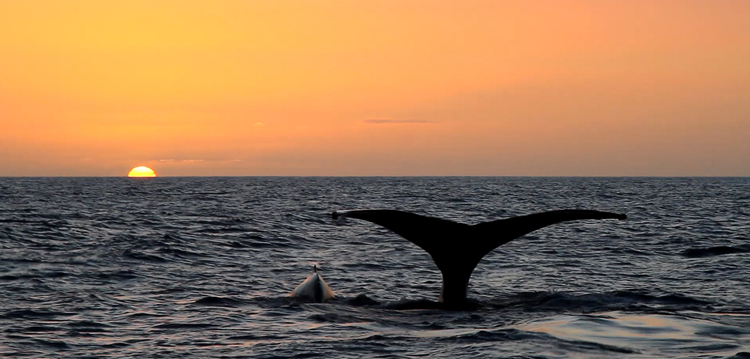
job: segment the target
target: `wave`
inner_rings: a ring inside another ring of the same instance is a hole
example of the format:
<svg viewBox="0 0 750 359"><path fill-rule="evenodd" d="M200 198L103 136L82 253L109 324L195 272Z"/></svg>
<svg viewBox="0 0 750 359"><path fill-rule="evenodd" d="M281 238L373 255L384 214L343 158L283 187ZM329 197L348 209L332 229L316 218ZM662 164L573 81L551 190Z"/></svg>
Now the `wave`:
<svg viewBox="0 0 750 359"><path fill-rule="evenodd" d="M694 248L688 249L682 252L681 255L688 258L703 258L716 256L729 254L742 253L746 253L750 252L750 245L741 245L739 246L719 246L703 248Z"/></svg>
<svg viewBox="0 0 750 359"><path fill-rule="evenodd" d="M674 309L684 310L689 309L700 309L711 306L710 302L680 294L671 293L662 295L655 295L637 291L616 291L604 293L580 294L557 292L538 292L520 293L509 298L493 301L488 305L500 309L514 307L521 307L525 310L552 311L568 311L591 312L614 310L648 310L663 309L667 310Z"/></svg>
<svg viewBox="0 0 750 359"><path fill-rule="evenodd" d="M244 301L228 297L223 297L208 296L197 300L192 303L196 305L211 306L234 307L237 307L244 304Z"/></svg>
<svg viewBox="0 0 750 359"><path fill-rule="evenodd" d="M153 328L158 329L203 329L214 328L218 326L214 324L204 323L182 323L174 322L172 323L165 323L153 326Z"/></svg>
<svg viewBox="0 0 750 359"><path fill-rule="evenodd" d="M78 313L64 312L50 311L46 311L27 309L23 309L21 310L13 310L6 313L0 315L0 318L9 319L51 319L61 317L68 317L76 315Z"/></svg>
<svg viewBox="0 0 750 359"><path fill-rule="evenodd" d="M668 293L659 295L645 293L641 291L615 291L613 292L583 294L559 292L527 292L519 293L486 301L471 299L462 310L467 311L520 310L527 312L548 312L563 313L567 312L588 313L619 310L646 312L711 309L714 303L697 298L675 293ZM445 310L443 303L426 299L403 299L391 302L381 302L362 293L354 297L347 297L339 296L321 305L335 304L356 307L373 307L392 310ZM283 307L313 302L302 298L277 297L262 297L255 300L271 307ZM224 303L222 298L207 297L195 303L213 305L214 301L218 305L237 305L232 298L228 303Z"/></svg>

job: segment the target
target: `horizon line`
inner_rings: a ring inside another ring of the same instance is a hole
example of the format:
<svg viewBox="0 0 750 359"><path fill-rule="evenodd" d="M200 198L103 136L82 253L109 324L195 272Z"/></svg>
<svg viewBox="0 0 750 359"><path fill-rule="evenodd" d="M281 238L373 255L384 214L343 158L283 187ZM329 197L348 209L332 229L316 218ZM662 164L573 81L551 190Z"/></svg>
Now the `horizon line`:
<svg viewBox="0 0 750 359"><path fill-rule="evenodd" d="M127 175L119 176L86 176L50 175L28 176L0 175L0 178L126 178L139 180L143 179L166 178L222 178L275 177L279 178L283 177L310 178L415 178L459 178L463 177L484 178L750 178L748 175L643 175L171 175L151 177L128 177Z"/></svg>

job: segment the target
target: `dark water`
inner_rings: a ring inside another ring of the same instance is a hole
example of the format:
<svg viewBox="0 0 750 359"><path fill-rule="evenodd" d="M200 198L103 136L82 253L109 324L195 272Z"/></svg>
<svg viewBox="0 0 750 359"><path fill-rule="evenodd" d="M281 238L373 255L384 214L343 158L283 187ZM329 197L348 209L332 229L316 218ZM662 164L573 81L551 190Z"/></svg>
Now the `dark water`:
<svg viewBox="0 0 750 359"><path fill-rule="evenodd" d="M546 358L655 357L750 358L750 179L636 178L159 178L147 180L120 178L2 178L0 190L0 357L181 357L276 358L291 357L523 357ZM440 274L427 254L402 238L367 222L349 220L336 225L330 218L330 211L348 208L393 208L472 223L554 209L581 208L626 213L630 219L569 222L542 229L499 248L482 259L471 280L470 296L482 305L476 310L463 312L402 308L439 297ZM288 293L308 275L314 262L338 297L328 304L307 303L288 297Z"/></svg>

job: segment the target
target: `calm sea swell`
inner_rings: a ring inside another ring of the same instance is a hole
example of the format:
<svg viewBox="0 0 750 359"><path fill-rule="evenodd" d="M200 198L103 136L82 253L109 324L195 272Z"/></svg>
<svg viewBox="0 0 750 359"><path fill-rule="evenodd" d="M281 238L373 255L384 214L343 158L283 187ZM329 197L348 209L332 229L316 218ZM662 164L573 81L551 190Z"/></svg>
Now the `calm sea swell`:
<svg viewBox="0 0 750 359"><path fill-rule="evenodd" d="M286 358L290 357L533 357L537 358L660 357L750 358L750 179L740 178L159 178L148 180L120 178L0 178L0 357L154 357ZM627 213L628 221L581 221L556 225L532 233L493 251L476 267L469 295L481 305L476 311L456 312L427 309L439 294L440 275L428 255L400 237L369 223L350 219L336 225L330 218L330 211L348 208L393 208L470 223L554 209L581 208ZM326 304L306 303L286 295L307 276L315 262L339 298Z"/></svg>

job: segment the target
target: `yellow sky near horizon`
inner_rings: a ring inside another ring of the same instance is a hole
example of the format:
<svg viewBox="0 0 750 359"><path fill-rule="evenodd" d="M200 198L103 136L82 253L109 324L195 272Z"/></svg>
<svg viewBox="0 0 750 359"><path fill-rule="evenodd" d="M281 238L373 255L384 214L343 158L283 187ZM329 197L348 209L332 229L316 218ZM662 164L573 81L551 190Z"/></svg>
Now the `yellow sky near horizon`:
<svg viewBox="0 0 750 359"><path fill-rule="evenodd" d="M339 175L750 176L750 2L739 0L598 1L594 0L501 1L205 0L0 0L0 176L123 176L135 165L148 165L162 175Z"/></svg>

